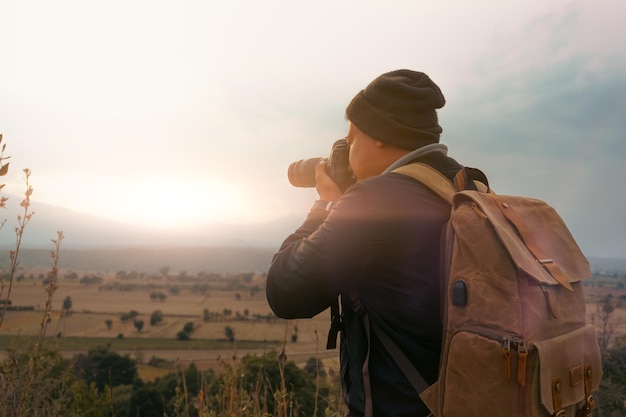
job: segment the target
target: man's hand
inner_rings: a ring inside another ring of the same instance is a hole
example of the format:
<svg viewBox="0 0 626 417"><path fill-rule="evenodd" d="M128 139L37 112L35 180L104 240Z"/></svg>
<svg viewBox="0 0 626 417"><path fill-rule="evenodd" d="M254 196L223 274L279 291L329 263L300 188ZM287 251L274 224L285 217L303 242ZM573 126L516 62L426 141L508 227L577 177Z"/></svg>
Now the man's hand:
<svg viewBox="0 0 626 417"><path fill-rule="evenodd" d="M337 201L341 197L342 193L340 188L326 172L326 160L323 160L315 166L315 171L316 189L319 195L321 200L333 202Z"/></svg>

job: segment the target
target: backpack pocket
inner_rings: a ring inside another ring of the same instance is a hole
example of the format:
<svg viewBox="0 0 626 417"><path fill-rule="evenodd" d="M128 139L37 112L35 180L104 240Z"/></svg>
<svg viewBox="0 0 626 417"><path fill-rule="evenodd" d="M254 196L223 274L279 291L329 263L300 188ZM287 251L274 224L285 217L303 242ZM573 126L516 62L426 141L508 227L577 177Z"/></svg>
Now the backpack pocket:
<svg viewBox="0 0 626 417"><path fill-rule="evenodd" d="M470 331L460 331L454 334L450 342L443 378L443 391L439 394L443 397L442 410L442 416L510 417L517 414L518 406L520 399L520 387L512 371L516 372L517 365L507 351L507 341L513 339L496 335L487 330L483 332L478 329Z"/></svg>
<svg viewBox="0 0 626 417"><path fill-rule="evenodd" d="M590 395L598 389L602 376L602 362L597 342L595 329L592 325L588 324L577 329L554 338L534 343L533 348L538 364L538 373L537 378L531 378L538 384L530 389L539 397L538 399L549 415L554 415L562 410L566 410L564 415L573 415L575 410L587 406L593 406L593 399Z"/></svg>

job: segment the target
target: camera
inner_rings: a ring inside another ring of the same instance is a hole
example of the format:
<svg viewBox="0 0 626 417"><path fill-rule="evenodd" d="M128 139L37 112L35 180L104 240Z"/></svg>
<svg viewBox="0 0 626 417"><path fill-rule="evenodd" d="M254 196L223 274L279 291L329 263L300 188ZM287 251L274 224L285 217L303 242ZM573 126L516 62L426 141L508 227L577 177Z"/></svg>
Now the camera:
<svg viewBox="0 0 626 417"><path fill-rule="evenodd" d="M345 139L338 139L333 145L329 156L327 159L326 172L337 184L343 192L351 185L355 182L355 180L349 165L349 147ZM293 186L300 187L316 187L315 174L315 166L324 159L319 157L300 160L292 163L288 169L288 179Z"/></svg>

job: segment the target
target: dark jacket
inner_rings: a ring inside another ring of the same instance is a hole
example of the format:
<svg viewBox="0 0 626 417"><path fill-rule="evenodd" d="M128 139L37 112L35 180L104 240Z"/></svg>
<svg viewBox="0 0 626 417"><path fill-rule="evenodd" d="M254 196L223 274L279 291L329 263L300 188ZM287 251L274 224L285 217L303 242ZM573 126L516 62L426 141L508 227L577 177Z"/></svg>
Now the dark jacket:
<svg viewBox="0 0 626 417"><path fill-rule="evenodd" d="M440 240L442 229L449 217L449 206L423 185L408 177L397 173L387 173L358 182L347 190L328 215L324 210L311 210L303 225L293 234L287 238L274 258L267 277L267 299L273 311L282 318L307 318L324 311L342 295L344 330L341 340L341 366L345 399L351 416L362 416L364 408L362 369L368 346L363 324L353 309L351 294L358 294L358 298L370 317L394 340L430 384L437 379L441 340L439 265ZM413 416L428 415L428 411L404 375L374 335L372 339L369 366L374 416ZM441 152L422 160L451 178L461 166Z"/></svg>

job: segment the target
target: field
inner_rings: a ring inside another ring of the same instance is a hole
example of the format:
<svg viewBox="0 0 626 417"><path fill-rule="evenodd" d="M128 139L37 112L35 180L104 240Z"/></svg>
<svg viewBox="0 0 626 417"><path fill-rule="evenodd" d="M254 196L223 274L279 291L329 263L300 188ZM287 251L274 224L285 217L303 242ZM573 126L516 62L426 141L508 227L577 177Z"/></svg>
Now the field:
<svg viewBox="0 0 626 417"><path fill-rule="evenodd" d="M287 358L302 366L312 355L322 358L326 367L338 370L338 350L325 350L326 338L329 326L329 312L325 311L312 319L286 321L275 317L266 302L264 290L264 275L251 273L236 275L221 274L195 275L180 274L173 276L162 270L162 274L151 275L132 273L65 273L60 279L60 285L53 298L53 311L46 325L47 343L53 343L67 358L95 347L108 345L119 354L127 354L138 362L143 379L153 378L180 365L185 366L193 362L201 369L213 368L249 353L261 354L272 350L281 351L284 347ZM37 336L41 328L46 297L44 284L45 270L31 269L23 273L18 281L14 282L11 295L11 305L15 310L8 311L0 328L0 356L13 342L33 341L22 337ZM620 279L593 277L586 286L588 320L599 327L597 303L601 297L612 294L618 302L611 320L617 335L626 334L626 291ZM179 334L188 323L194 323L189 340L179 340ZM151 319L157 309L162 315L162 320L152 326ZM225 330L229 326L234 332L234 341L228 341ZM69 312L63 310L64 301L71 300ZM144 323L140 330L135 324L136 320ZM157 359L158 367L148 366Z"/></svg>
<svg viewBox="0 0 626 417"><path fill-rule="evenodd" d="M85 284L85 279L63 277L53 299L53 311L47 323L47 343L53 343L68 357L93 347L110 345L112 349L121 354L127 354L144 366L140 368L147 373L153 372L144 365L154 358L158 358L161 366L170 369L177 364L185 366L192 362L202 369L218 367L223 360L227 362L249 353L261 353L284 348L288 359L302 365L313 355L323 359L326 367L338 370L338 350L325 350L326 337L331 320L327 310L312 319L286 321L274 317L266 301L264 290L264 277L248 274L244 277L215 275L202 278L187 276L179 277L151 276L121 277L113 274L87 275L95 283ZM14 309L29 307L33 310L8 310L0 329L0 350L4 350L21 337L38 335L41 327L46 297L40 271L32 270L23 274L24 278L12 285L11 304ZM194 324L189 340L178 340L178 335L189 322ZM151 315L158 310L162 313L162 321L151 326ZM234 342L227 341L225 327L230 327L234 332ZM71 299L71 308L68 315L63 309L64 300ZM143 326L139 332L134 321L143 321ZM131 319L121 320L131 312L136 315ZM198 282L205 283L199 289ZM228 289L234 283L236 288Z"/></svg>

